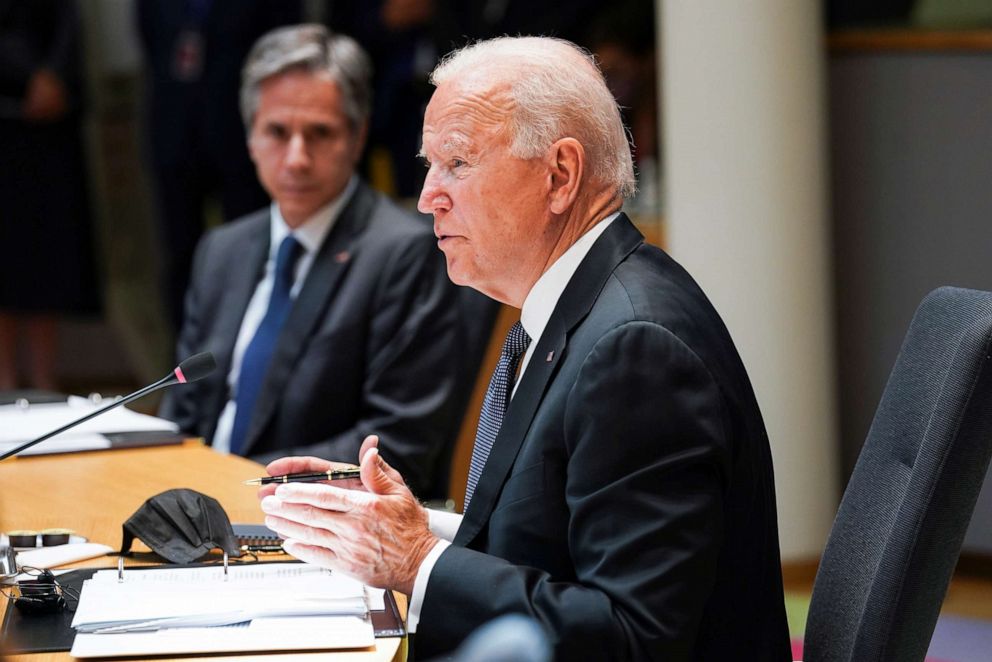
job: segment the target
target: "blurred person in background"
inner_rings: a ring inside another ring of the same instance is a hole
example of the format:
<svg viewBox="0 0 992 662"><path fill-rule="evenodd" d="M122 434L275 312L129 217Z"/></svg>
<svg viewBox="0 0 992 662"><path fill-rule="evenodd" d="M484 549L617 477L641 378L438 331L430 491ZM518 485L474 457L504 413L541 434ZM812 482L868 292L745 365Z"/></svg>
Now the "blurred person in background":
<svg viewBox="0 0 992 662"><path fill-rule="evenodd" d="M403 198L415 198L422 187L425 171L417 158L424 110L434 89L427 80L439 57L472 41L508 34L545 34L563 37L581 44L602 3L597 0L489 0L474 2L459 0L326 0L325 22L335 31L353 36L371 56L374 67L374 94L367 159L363 166L373 184L387 193Z"/></svg>
<svg viewBox="0 0 992 662"><path fill-rule="evenodd" d="M193 253L206 225L207 203L218 201L224 221L240 217L268 203L268 196L259 184L245 145L245 128L239 115L238 100L241 67L254 41L274 27L300 22L301 12L299 0L137 0L138 30L146 67L145 135L162 249L162 273L167 311L176 331L181 327L183 299L187 286Z"/></svg>
<svg viewBox="0 0 992 662"><path fill-rule="evenodd" d="M66 314L95 314L100 306L91 236L82 136L83 94L83 71L79 19L75 0L0 0L0 201L0 245L4 251L0 266L0 390L26 386L56 391L57 317ZM26 380L19 379L18 357L23 357Z"/></svg>

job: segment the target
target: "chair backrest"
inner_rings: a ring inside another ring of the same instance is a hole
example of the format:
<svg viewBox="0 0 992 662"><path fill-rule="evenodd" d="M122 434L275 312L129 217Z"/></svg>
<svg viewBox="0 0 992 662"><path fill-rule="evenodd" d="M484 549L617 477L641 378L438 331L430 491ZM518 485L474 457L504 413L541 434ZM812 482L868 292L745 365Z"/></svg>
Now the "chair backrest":
<svg viewBox="0 0 992 662"><path fill-rule="evenodd" d="M992 453L992 371L990 365L992 330L992 293L945 287L928 294L918 308L887 384L867 438L839 508L817 575L807 622L804 647L804 661L911 662L924 659Z"/></svg>
<svg viewBox="0 0 992 662"><path fill-rule="evenodd" d="M551 645L547 635L535 619L519 614L506 614L481 626L466 639L450 657L444 657L449 662L549 662L553 659Z"/></svg>

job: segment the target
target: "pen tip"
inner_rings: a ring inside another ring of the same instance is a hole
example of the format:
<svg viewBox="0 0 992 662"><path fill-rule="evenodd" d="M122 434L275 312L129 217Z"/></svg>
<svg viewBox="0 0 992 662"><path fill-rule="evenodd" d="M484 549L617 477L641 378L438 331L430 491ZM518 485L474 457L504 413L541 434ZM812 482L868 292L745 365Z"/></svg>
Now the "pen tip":
<svg viewBox="0 0 992 662"><path fill-rule="evenodd" d="M243 481L243 484L248 485L259 485L261 484L261 480L256 478L257 479L250 479Z"/></svg>

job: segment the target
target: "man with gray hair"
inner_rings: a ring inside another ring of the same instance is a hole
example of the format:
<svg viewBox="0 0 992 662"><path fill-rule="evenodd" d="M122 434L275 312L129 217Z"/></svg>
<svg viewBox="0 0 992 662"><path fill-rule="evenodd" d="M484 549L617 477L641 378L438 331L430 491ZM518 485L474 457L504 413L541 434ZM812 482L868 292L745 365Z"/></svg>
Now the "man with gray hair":
<svg viewBox="0 0 992 662"><path fill-rule="evenodd" d="M505 613L522 613L541 623L561 660L789 660L770 450L756 399L727 329L694 280L663 251L647 245L620 208L635 186L629 148L617 107L591 57L566 41L542 38L501 38L472 45L450 56L437 67L423 131L423 154L429 166L419 208L434 215L434 229L451 278L521 310L521 323L511 329L483 405L469 474L464 517L426 511L413 498L401 474L379 455L376 436L367 437L360 452L361 484L290 484L260 489L267 524L284 536L290 554L411 595L409 623L419 655L448 652L478 626ZM271 474L324 470L333 464L312 458L283 458L266 467Z"/></svg>
<svg viewBox="0 0 992 662"><path fill-rule="evenodd" d="M258 39L244 65L241 101L249 149L262 184L272 198L271 206L210 232L199 244L186 301L186 319L177 345L180 357L211 350L221 369L190 388L168 394L162 414L176 421L184 431L206 438L216 450L261 458L296 453L352 460L365 435L379 433L383 454L402 471L421 496L447 479L440 465L460 419L462 336L456 305L457 293L447 278L427 220L403 211L367 186L354 174L366 137L370 105L370 66L366 55L351 38L330 33L321 25L303 25L277 29Z"/></svg>

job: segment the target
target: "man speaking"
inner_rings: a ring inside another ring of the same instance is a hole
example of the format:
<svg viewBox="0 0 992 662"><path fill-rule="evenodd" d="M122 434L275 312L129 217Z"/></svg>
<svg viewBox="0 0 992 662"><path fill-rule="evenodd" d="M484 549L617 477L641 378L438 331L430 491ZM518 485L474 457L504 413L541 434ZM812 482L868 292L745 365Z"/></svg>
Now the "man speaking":
<svg viewBox="0 0 992 662"><path fill-rule="evenodd" d="M783 601L771 458L767 438L749 380L723 322L690 276L661 250L647 245L620 208L635 187L630 151L615 101L591 58L568 42L544 38L502 38L471 45L445 59L432 74L436 89L424 117L423 150L429 169L419 208L434 215L434 228L451 279L521 309L521 324L511 329L485 399L472 458L463 520L428 512L412 497L400 474L380 457L372 436L361 447L361 485L289 484L260 491L267 523L287 538L286 550L299 557L411 595L410 620L418 655L428 657L452 649L478 626L504 613L528 614L547 631L559 660L788 660L790 655ZM285 458L268 465L271 474L327 469L329 463L311 458Z"/></svg>

